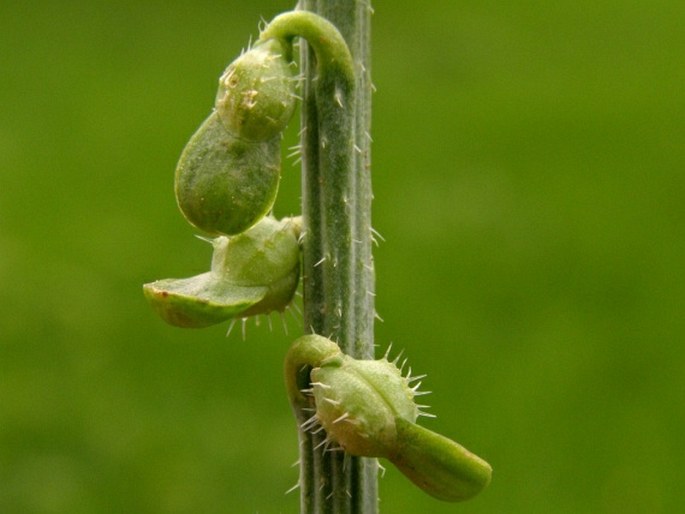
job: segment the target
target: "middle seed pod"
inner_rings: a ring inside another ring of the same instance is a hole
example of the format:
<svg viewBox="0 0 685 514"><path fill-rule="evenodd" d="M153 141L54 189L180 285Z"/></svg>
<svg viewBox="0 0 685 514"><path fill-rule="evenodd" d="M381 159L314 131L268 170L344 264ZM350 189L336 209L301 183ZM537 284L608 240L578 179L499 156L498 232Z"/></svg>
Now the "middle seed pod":
<svg viewBox="0 0 685 514"><path fill-rule="evenodd" d="M292 115L295 103L294 87L295 83L282 43L277 40L270 40L254 47L234 61L221 77L215 110L204 122L186 145L176 169L175 190L178 206L188 221L193 225L210 234L234 235L245 231L266 215L272 208L277 194L280 177L280 150L281 133Z"/></svg>
<svg viewBox="0 0 685 514"><path fill-rule="evenodd" d="M266 217L257 224L245 232L229 238L222 236L212 240L213 254L210 271L189 278L160 280L144 285L144 294L156 312L169 324L186 328L200 328L219 323L232 318L241 318L278 311L282 312L290 303L299 282L300 254L297 240L300 230L298 221L291 218L278 221L270 217Z"/></svg>

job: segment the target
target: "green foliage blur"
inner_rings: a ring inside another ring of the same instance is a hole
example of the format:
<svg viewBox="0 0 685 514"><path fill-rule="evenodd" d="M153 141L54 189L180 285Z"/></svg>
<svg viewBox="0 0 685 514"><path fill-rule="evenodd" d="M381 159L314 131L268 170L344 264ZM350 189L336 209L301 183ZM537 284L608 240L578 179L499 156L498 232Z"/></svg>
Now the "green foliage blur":
<svg viewBox="0 0 685 514"><path fill-rule="evenodd" d="M416 489L390 465L380 485L382 513L683 513L680 478L685 471L684 180L685 146L685 3L677 0L516 2L441 0L409 4L374 0L374 224L385 239L376 250L379 348L405 349L415 373L429 373L424 385L437 418L423 424L461 442L494 465L493 485L479 497L463 505L442 504ZM210 111L219 74L257 32L257 23L291 7L291 3L272 0L0 2L0 514L133 513L296 513L298 493L284 494L296 481L297 437L282 383L282 360L289 342L302 332L296 318L272 316L273 325L248 323L245 342L239 325L227 339L227 325L196 331L167 327L145 303L140 284L159 278L190 276L208 269L211 247L196 239L176 208L172 185L175 163L186 141ZM299 172L288 159L276 211L280 216L299 212ZM286 145L295 144L297 126L288 131Z"/></svg>

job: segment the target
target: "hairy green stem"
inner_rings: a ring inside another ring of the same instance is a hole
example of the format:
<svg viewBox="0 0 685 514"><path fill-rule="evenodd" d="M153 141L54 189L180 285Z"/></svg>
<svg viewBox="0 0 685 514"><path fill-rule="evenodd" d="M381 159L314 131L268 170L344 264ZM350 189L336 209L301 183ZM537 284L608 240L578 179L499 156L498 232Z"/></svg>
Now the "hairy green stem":
<svg viewBox="0 0 685 514"><path fill-rule="evenodd" d="M357 358L373 359L374 285L374 271L371 249L370 104L371 93L370 70L370 26L371 6L367 0L301 0L300 9L313 12L329 20L340 32L349 51L349 58L331 34L301 11L278 16L265 30L261 37L304 37L308 44L302 44L301 60L304 76L302 113L304 313L306 331L327 336L338 344L343 352ZM377 459L346 456L343 452L326 452L323 433L314 434L300 430L301 514L375 514L378 510L377 479ZM305 405L294 406L299 425L312 415Z"/></svg>
<svg viewBox="0 0 685 514"><path fill-rule="evenodd" d="M349 125L345 134L337 130L339 121L334 102L328 106L319 98L314 54L304 46L302 52L305 81L303 109L303 212L307 234L312 239L305 239L304 267L305 283L305 321L313 332L329 336L338 343L344 352L358 358L373 358L374 277L371 253L371 212L369 133L370 126L369 35L370 6L363 0L304 0L302 7L328 18L343 34L353 57L356 78L355 93L343 107L349 112ZM301 458L312 459L311 475L307 478L313 491L307 493L314 498L313 508L305 513L376 513L378 508L376 459L346 457L340 452L325 453L308 448L319 444L322 437L314 435L301 452ZM346 169L342 169L335 156L338 151L344 152Z"/></svg>

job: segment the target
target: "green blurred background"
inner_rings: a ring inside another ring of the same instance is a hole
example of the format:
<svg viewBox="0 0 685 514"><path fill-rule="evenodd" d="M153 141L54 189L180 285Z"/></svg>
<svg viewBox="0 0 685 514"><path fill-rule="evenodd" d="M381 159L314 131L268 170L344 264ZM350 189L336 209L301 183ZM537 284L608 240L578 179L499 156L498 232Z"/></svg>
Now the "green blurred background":
<svg viewBox="0 0 685 514"><path fill-rule="evenodd" d="M381 483L382 513L683 513L685 332L684 299L685 4L677 0L516 2L445 0L407 4L376 0L374 23L374 225L387 240L376 249L378 309L377 343L405 349L415 372L429 374L425 382L437 418L423 424L451 436L489 460L495 469L491 489L464 505L441 504L414 487L390 465ZM292 6L281 1L41 1L0 3L0 513L297 513L297 494L284 494L296 481L297 436L282 384L281 365L289 341L301 331L289 316L287 337L276 315L273 330L250 323L247 340L221 326L197 332L164 326L145 304L140 284L158 278L196 274L208 268L210 252L177 212L172 187L173 168L184 143L211 109L218 74L256 32L257 23ZM285 215L299 211L299 173L288 161L275 213Z"/></svg>

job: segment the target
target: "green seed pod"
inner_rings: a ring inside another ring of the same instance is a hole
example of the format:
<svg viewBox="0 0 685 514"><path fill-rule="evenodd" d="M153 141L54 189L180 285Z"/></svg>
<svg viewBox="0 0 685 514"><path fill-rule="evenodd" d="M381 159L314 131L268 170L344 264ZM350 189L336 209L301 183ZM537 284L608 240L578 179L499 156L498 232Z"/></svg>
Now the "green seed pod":
<svg viewBox="0 0 685 514"><path fill-rule="evenodd" d="M244 231L256 223L270 211L276 198L280 177L280 136L267 141L253 142L238 138L228 132L220 121L218 114L214 112L204 122L185 147L177 166L175 178L175 190L178 206L190 223L207 233L233 235Z"/></svg>
<svg viewBox="0 0 685 514"><path fill-rule="evenodd" d="M262 141L272 139L283 131L293 114L295 106L295 80L290 61L286 57L291 51L282 40L272 39L259 43L232 62L221 77L215 106L222 122L227 130L238 137L253 141Z"/></svg>
<svg viewBox="0 0 685 514"><path fill-rule="evenodd" d="M155 310L167 322L178 327L199 328L222 322L228 319L268 313L275 310L283 311L291 301L298 284L300 267L297 224L290 219L279 221L268 217L246 232L229 238L222 235L212 241L214 249L211 268L209 272L185 279L164 279L144 285L144 294Z"/></svg>
<svg viewBox="0 0 685 514"><path fill-rule="evenodd" d="M399 417L413 423L418 415L418 409L413 400L414 392L409 386L406 378L402 377L398 368L386 360L357 360L341 354L337 359L327 361L319 367L312 370L311 377L314 387L313 392L317 408L317 417L331 439L335 441L352 455L386 457L392 453L397 444L397 432L394 420Z"/></svg>
<svg viewBox="0 0 685 514"><path fill-rule="evenodd" d="M312 395L316 415L302 424L303 429L311 429L317 421L325 430L329 442L338 444L350 455L387 458L414 483L434 497L444 501L462 501L470 498L485 488L491 480L492 469L488 463L451 440L416 424L416 418L422 414L414 401L418 387L409 385L416 380L408 376L404 377L396 365L385 358L377 360L358 360L343 354L334 343L318 335L308 335L300 338L293 343L286 359L286 381L291 401L295 409L303 409L307 406L305 393ZM302 372L309 369L311 387L303 387Z"/></svg>

